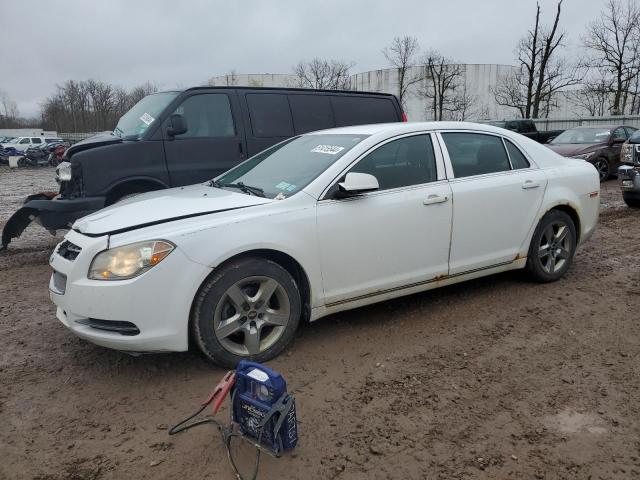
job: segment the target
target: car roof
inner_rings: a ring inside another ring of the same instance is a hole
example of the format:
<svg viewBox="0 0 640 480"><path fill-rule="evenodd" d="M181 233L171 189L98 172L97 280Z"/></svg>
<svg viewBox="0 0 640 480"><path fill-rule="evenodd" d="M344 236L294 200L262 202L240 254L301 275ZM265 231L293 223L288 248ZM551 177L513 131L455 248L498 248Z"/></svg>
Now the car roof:
<svg viewBox="0 0 640 480"><path fill-rule="evenodd" d="M172 89L153 93L178 93L196 90L246 90L257 91L261 90L266 91L288 91L304 93L346 94L352 95L367 96L395 97L394 94L378 92L330 89L298 88L300 87L262 87L240 86L205 86L207 85L191 87L183 90Z"/></svg>
<svg viewBox="0 0 640 480"><path fill-rule="evenodd" d="M494 133L505 135L505 130L491 125L468 122L438 121L430 122L404 122L384 123L361 125L335 128L317 131L305 135L334 134L371 135L384 134L392 135L419 131L442 130L475 130L483 132Z"/></svg>

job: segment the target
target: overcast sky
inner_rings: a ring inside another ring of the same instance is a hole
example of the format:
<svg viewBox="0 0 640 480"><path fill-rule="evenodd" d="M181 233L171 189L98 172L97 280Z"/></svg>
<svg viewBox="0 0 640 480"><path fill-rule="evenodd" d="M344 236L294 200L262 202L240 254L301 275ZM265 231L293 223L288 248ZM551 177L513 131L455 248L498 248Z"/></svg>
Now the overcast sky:
<svg viewBox="0 0 640 480"><path fill-rule="evenodd" d="M201 84L210 77L234 70L238 73L290 73L293 64L314 57L335 58L356 62L353 73L387 67L381 51L395 35L412 35L417 37L423 50L434 48L462 63L514 64L514 46L532 25L536 0L375 0L339 1L283 0L279 1L149 0L0 0L2 72L0 86L17 103L21 116L38 116L41 101L53 92L57 83L92 78L127 87L150 81L162 88L185 87ZM569 53L575 54L586 25L599 15L606 0L564 0L561 26L568 34ZM556 0L540 0L544 23L552 23Z"/></svg>

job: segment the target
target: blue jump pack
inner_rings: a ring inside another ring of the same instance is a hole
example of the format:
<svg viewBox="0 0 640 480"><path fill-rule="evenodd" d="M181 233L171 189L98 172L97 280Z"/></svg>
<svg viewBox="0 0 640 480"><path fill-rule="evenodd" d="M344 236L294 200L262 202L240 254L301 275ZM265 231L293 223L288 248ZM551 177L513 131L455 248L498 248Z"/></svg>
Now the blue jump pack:
<svg viewBox="0 0 640 480"><path fill-rule="evenodd" d="M253 439L259 444L277 455L296 446L298 437L296 414L294 396L287 394L286 382L280 374L258 363L247 361L240 361L236 369L234 391L232 399L232 409L233 421L237 423L241 432L245 436Z"/></svg>

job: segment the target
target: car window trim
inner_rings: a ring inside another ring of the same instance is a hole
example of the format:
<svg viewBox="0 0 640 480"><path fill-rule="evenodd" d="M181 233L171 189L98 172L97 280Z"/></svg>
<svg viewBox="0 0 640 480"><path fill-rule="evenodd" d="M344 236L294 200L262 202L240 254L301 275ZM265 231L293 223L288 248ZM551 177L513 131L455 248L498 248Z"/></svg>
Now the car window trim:
<svg viewBox="0 0 640 480"><path fill-rule="evenodd" d="M421 187L447 181L446 168L442 151L436 148L437 139L435 136L435 132L431 130L426 131L412 132L395 135L379 142L372 146L347 165L323 190L319 198L318 202L329 201L341 201L349 198L342 199L328 198L327 195L334 185L356 164L373 151L392 141L407 137L421 135L428 135L432 143L436 165L437 178L435 181L419 184L397 187L392 189L378 190L358 196L367 196L375 193L394 192L414 187Z"/></svg>
<svg viewBox="0 0 640 480"><path fill-rule="evenodd" d="M513 172L515 173L540 168L532 160L530 156L524 152L517 142L508 137L492 132L464 129L443 129L435 132L442 147L442 152L444 157L447 174L449 181L457 181L504 174ZM485 135L499 137L503 142L503 148L505 148L511 166L511 170L498 172L494 172L476 175L461 177L456 177L454 173L449 153L441 133L465 133ZM513 169L508 151L504 142L505 139L511 141L520 151L525 157L529 163L529 167L521 169Z"/></svg>

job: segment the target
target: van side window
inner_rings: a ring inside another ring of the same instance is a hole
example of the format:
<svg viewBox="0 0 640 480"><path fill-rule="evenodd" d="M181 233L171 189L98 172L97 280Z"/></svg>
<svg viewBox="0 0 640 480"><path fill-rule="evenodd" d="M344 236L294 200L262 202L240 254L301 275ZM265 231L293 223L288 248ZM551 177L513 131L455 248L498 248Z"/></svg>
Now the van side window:
<svg viewBox="0 0 640 480"><path fill-rule="evenodd" d="M355 165L349 172L366 173L375 176L379 183L380 190L390 189L421 184L436 181L437 175L435 156L430 136L422 134L402 138L386 143L370 153Z"/></svg>
<svg viewBox="0 0 640 480"><path fill-rule="evenodd" d="M290 94L288 98L291 109L296 134L302 134L307 132L329 128L333 128L335 125L329 97L325 95Z"/></svg>
<svg viewBox="0 0 640 480"><path fill-rule="evenodd" d="M334 112L336 127L377 123L395 122L399 122L399 115L391 99L383 97L353 96L344 95L335 95L331 97L331 102Z"/></svg>
<svg viewBox="0 0 640 480"><path fill-rule="evenodd" d="M511 142L505 138L504 139L512 166L514 170L519 169L529 168L530 166L529 162L519 149Z"/></svg>
<svg viewBox="0 0 640 480"><path fill-rule="evenodd" d="M280 94L264 93L266 94L247 94L246 97L253 133L255 137L289 137L294 135L293 124L288 100L286 95Z"/></svg>
<svg viewBox="0 0 640 480"><path fill-rule="evenodd" d="M507 153L500 137L489 135L473 133L451 132L441 134L446 146L456 178L506 171L511 170Z"/></svg>
<svg viewBox="0 0 640 480"><path fill-rule="evenodd" d="M226 94L200 94L189 97L176 109L174 113L183 115L186 120L187 128L187 132L175 137L180 139L191 138L222 137L231 137L235 136L235 129L229 99Z"/></svg>

